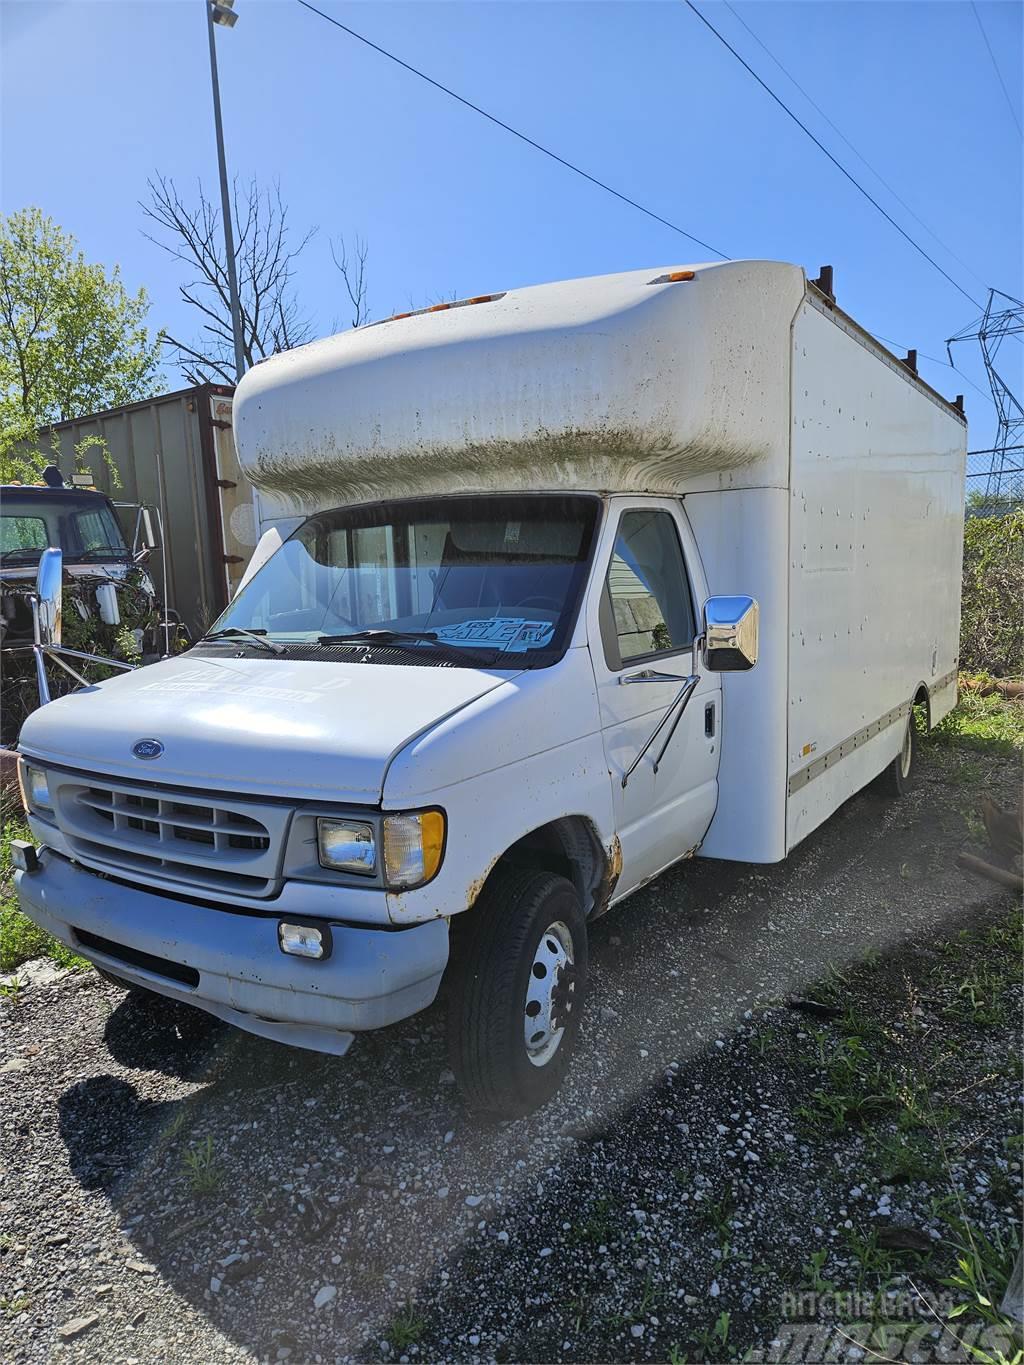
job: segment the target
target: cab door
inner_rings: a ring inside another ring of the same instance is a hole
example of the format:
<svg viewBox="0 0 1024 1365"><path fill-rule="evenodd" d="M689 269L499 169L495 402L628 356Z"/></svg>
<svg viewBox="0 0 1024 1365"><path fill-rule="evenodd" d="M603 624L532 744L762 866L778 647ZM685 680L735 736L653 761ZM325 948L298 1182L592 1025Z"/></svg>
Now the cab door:
<svg viewBox="0 0 1024 1365"><path fill-rule="evenodd" d="M617 895L627 892L700 845L717 805L721 687L717 674L702 674L684 710L680 696L693 672L693 648L705 586L693 537L680 504L667 498L640 502L614 499L602 545L603 565L590 600L589 636L599 698L602 733L623 860Z"/></svg>

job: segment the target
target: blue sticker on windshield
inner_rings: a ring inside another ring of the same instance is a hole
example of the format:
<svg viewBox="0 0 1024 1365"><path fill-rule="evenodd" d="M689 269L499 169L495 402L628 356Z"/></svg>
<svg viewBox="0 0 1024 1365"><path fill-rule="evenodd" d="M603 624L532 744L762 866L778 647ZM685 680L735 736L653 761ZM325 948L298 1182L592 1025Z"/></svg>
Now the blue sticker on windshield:
<svg viewBox="0 0 1024 1365"><path fill-rule="evenodd" d="M504 652L523 652L548 645L553 638L555 627L553 622L506 617L494 617L463 621L454 625L434 628L439 639L447 643L468 645L485 644L502 648Z"/></svg>

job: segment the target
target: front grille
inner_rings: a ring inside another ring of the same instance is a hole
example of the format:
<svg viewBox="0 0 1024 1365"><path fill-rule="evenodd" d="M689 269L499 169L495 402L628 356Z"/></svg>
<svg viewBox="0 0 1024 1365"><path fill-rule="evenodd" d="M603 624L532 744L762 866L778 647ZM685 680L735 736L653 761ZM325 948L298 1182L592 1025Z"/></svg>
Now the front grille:
<svg viewBox="0 0 1024 1365"><path fill-rule="evenodd" d="M50 776L60 827L81 861L100 870L142 874L146 879L254 897L267 897L276 889L290 811L285 806L252 804L242 799L198 797L175 792L55 773Z"/></svg>

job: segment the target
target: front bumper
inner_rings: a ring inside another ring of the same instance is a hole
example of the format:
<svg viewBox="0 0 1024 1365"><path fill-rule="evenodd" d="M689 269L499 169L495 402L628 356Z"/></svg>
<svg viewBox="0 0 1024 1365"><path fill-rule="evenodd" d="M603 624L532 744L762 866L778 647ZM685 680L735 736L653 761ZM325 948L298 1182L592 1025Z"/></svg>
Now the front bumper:
<svg viewBox="0 0 1024 1365"><path fill-rule="evenodd" d="M348 1050L353 1033L393 1023L428 1006L435 998L448 958L448 923L440 919L398 930L332 925L333 950L329 959L317 961L285 955L278 946L278 917L212 908L115 882L85 870L50 850L42 849L37 872L17 872L15 880L23 911L38 925L83 956L125 980L198 1007L246 1031L284 1043L339 1055ZM159 961L142 964L127 959L141 954ZM82 938L106 940L103 950ZM190 978L190 984L166 974L167 970Z"/></svg>

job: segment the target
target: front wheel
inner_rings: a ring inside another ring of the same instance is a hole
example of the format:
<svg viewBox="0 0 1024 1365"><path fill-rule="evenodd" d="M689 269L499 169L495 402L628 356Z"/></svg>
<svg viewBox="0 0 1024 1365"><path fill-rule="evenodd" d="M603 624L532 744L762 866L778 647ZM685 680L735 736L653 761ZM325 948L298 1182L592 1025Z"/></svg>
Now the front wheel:
<svg viewBox="0 0 1024 1365"><path fill-rule="evenodd" d="M471 910L460 949L449 1007L449 1049L452 1067L464 1095L472 1108L507 1119L531 1112L551 1097L563 1079L578 1033L588 954L586 923L576 890L567 879L547 872L510 869L496 872Z"/></svg>

